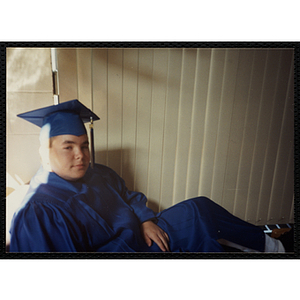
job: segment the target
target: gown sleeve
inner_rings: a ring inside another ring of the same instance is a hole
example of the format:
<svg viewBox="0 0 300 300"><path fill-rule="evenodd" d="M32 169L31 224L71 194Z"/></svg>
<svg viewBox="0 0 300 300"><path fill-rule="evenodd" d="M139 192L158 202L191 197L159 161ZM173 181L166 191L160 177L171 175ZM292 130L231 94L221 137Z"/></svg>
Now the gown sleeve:
<svg viewBox="0 0 300 300"><path fill-rule="evenodd" d="M32 202L27 205L14 217L12 225L11 235L10 252L70 252L79 251L78 246L81 247L76 240L76 234L80 232L77 223L70 218L67 218L63 213L63 208L47 203L38 203Z"/></svg>
<svg viewBox="0 0 300 300"><path fill-rule="evenodd" d="M152 210L146 206L147 200L146 196L140 192L136 192L130 191L125 187L124 195L123 198L127 204L129 204L133 210L133 211L141 223L142 223L149 220L156 222L156 215L153 210Z"/></svg>
<svg viewBox="0 0 300 300"><path fill-rule="evenodd" d="M131 207L134 213L141 223L150 220L157 222L156 215L156 213L151 209L146 206L147 201L147 197L142 193L128 190L124 180L114 171L110 169L111 173L112 178L113 176L113 181L117 183L117 188L119 191L120 195L125 203Z"/></svg>

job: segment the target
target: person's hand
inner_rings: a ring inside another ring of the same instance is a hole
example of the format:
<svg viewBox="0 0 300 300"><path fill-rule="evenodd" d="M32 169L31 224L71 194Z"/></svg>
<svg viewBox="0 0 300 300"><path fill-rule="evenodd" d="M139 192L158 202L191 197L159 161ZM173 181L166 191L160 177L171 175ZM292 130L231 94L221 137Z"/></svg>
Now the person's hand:
<svg viewBox="0 0 300 300"><path fill-rule="evenodd" d="M152 245L152 241L156 243L163 252L169 251L169 245L168 247L169 238L168 236L161 228L151 221L147 221L141 224L141 233L146 243L149 247Z"/></svg>

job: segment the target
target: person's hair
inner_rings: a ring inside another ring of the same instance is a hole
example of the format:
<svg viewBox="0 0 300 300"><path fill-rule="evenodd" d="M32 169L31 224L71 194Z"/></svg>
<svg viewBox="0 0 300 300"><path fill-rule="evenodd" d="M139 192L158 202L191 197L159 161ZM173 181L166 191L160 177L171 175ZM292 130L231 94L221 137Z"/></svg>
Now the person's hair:
<svg viewBox="0 0 300 300"><path fill-rule="evenodd" d="M46 170L50 171L51 169L49 157L49 151L52 146L53 141L55 137L51 137L51 138L41 140L39 151L40 156L42 164L45 170Z"/></svg>
<svg viewBox="0 0 300 300"><path fill-rule="evenodd" d="M53 144L54 137L50 137L49 140L49 148L53 147L52 146L52 142Z"/></svg>

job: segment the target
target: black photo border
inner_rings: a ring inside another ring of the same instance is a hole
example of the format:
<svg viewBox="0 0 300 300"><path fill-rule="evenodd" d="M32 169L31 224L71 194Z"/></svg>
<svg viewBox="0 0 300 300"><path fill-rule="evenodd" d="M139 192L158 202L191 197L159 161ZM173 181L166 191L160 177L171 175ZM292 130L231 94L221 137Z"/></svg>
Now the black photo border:
<svg viewBox="0 0 300 300"><path fill-rule="evenodd" d="M300 87L300 42L206 42L104 42L54 42L18 42L0 42L0 76L1 98L0 102L1 106L0 121L1 126L0 137L1 142L0 147L1 171L0 175L1 193L0 218L0 259L216 259L299 259L299 210L299 137L298 126L300 95L299 91ZM11 47L34 48L34 47L45 48L59 47L66 48L161 48L294 48L294 137L294 195L295 197L294 208L295 221L294 226L294 253L272 254L274 253L244 253L240 252L228 253L13 253L7 252L5 240L6 226L6 195L5 191L6 183L6 49Z"/></svg>

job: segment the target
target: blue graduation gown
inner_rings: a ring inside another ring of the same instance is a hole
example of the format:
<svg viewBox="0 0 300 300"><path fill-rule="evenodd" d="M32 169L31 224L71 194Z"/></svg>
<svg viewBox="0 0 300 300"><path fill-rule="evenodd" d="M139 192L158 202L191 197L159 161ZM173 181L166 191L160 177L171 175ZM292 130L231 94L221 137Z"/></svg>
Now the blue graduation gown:
<svg viewBox="0 0 300 300"><path fill-rule="evenodd" d="M11 237L10 252L161 252L159 248L154 242L151 247L147 246L140 232L140 224L148 220L152 220L166 232L170 239L170 252L220 252L224 249L216 240L222 238L259 251L264 251L264 233L260 228L240 220L212 201L204 197L200 197L184 201L157 214L146 206L147 199L142 193L129 191L124 182L113 170L105 166L96 164L93 169L89 168L82 179L75 182L67 181L52 172L48 172L41 168L31 181L29 190L20 208L14 215L11 226Z"/></svg>

